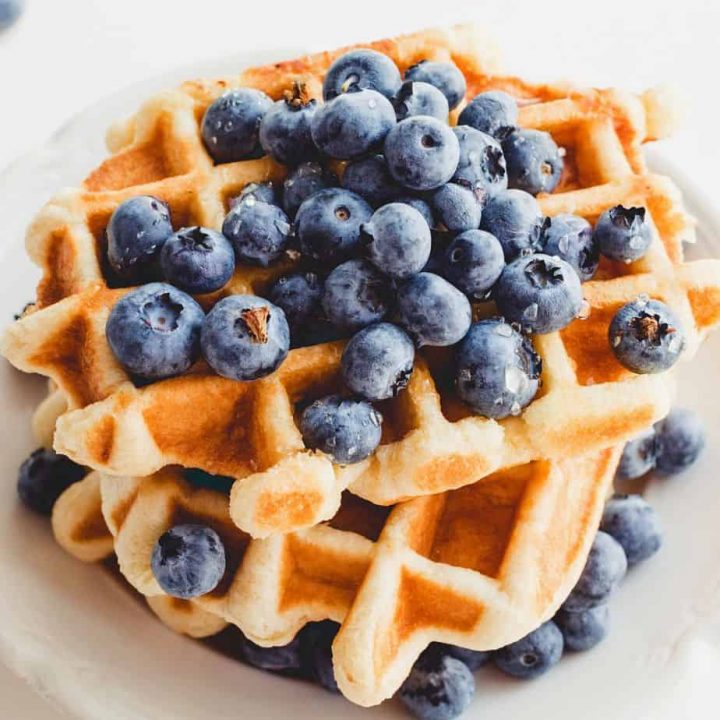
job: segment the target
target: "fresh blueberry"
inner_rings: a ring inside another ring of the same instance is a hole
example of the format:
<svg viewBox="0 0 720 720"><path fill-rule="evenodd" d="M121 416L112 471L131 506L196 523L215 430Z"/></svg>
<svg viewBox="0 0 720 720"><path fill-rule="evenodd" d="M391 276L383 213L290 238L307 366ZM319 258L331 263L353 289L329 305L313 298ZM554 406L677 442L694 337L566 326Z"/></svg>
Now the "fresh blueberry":
<svg viewBox="0 0 720 720"><path fill-rule="evenodd" d="M384 150L389 169L394 178L403 186L412 190L431 190L449 181L456 171L460 155L459 141L448 125L432 117L417 116L405 119L392 128L385 139Z"/></svg>
<svg viewBox="0 0 720 720"><path fill-rule="evenodd" d="M383 319L389 311L392 301L392 288L388 279L368 261L361 259L354 259L339 265L326 278L322 304L326 316L334 326L342 330L355 331Z"/></svg>
<svg viewBox="0 0 720 720"><path fill-rule="evenodd" d="M503 247L506 260L511 261L524 251L535 252L541 248L541 236L545 223L545 219L535 198L523 191L511 189L497 193L488 197L485 202L480 227L494 235L500 242Z"/></svg>
<svg viewBox="0 0 720 720"><path fill-rule="evenodd" d="M461 232L478 228L480 224L482 210L480 200L475 192L469 188L455 183L447 183L427 195L438 225L451 232Z"/></svg>
<svg viewBox="0 0 720 720"><path fill-rule="evenodd" d="M285 251L288 245L291 228L288 217L278 206L256 201L254 197L248 196L231 210L225 218L222 229L223 233L231 242L239 261L252 265L267 267L279 259Z"/></svg>
<svg viewBox="0 0 720 720"><path fill-rule="evenodd" d="M552 256L557 256L569 263L576 271L582 282L590 280L594 275L598 267L600 256L590 223L583 218L572 214L560 214L546 220L541 240L543 253Z"/></svg>
<svg viewBox="0 0 720 720"><path fill-rule="evenodd" d="M473 672L477 670L488 662L491 657L491 651L479 651L471 650L457 646L439 643L433 643L429 649L432 652L437 652L449 655L461 661Z"/></svg>
<svg viewBox="0 0 720 720"><path fill-rule="evenodd" d="M322 279L315 272L304 272L278 278L270 290L268 296L273 303L282 309L293 332L299 330L309 321L323 317L321 302L324 286Z"/></svg>
<svg viewBox="0 0 720 720"><path fill-rule="evenodd" d="M458 235L451 243L446 251L443 274L450 282L461 290L473 300L483 300L498 280L505 266L505 261L502 247L496 237L484 230L469 230Z"/></svg>
<svg viewBox="0 0 720 720"><path fill-rule="evenodd" d="M576 612L587 610L605 603L624 577L627 571L628 563L623 547L609 533L599 530L594 540L586 563L578 581L562 606L565 611Z"/></svg>
<svg viewBox="0 0 720 720"><path fill-rule="evenodd" d="M204 115L201 128L202 136L208 152L216 163L227 163L258 156L263 153L259 141L259 129L264 115L269 111L273 104L272 100L264 93L258 90L249 88L241 88L226 92L211 104Z"/></svg>
<svg viewBox="0 0 720 720"><path fill-rule="evenodd" d="M509 187L523 190L533 195L543 192L550 193L556 188L562 175L564 164L561 152L549 133L531 129L516 129L503 140L502 144L507 170Z"/></svg>
<svg viewBox="0 0 720 720"><path fill-rule="evenodd" d="M298 210L295 221L295 229L303 254L328 266L336 265L358 253L360 247L361 226L371 218L373 211L371 207L362 197L348 190L337 188L329 188L315 193L305 200Z"/></svg>
<svg viewBox="0 0 720 720"><path fill-rule="evenodd" d="M405 73L405 80L427 83L435 87L441 91L447 100L450 109L454 109L464 99L467 88L465 77L456 65L452 63L423 60L409 68Z"/></svg>
<svg viewBox="0 0 720 720"><path fill-rule="evenodd" d="M311 125L313 141L317 147L330 157L345 160L357 158L379 147L396 122L395 111L388 99L376 91L368 89L345 93L321 106L313 116Z"/></svg>
<svg viewBox="0 0 720 720"><path fill-rule="evenodd" d="M57 500L69 486L81 480L86 475L86 470L66 457L46 448L38 448L22 464L19 469L17 487L18 494L25 505L36 512L46 515L50 514Z"/></svg>
<svg viewBox="0 0 720 720"><path fill-rule="evenodd" d="M458 165L452 181L468 186L483 200L489 195L507 189L507 170L502 149L498 141L491 136L468 126L458 126L452 129L459 141L460 154Z"/></svg>
<svg viewBox="0 0 720 720"><path fill-rule="evenodd" d="M419 198L405 195L398 198L394 201L406 204L411 206L420 212L430 228L434 228L435 224L434 216L431 207L426 201Z"/></svg>
<svg viewBox="0 0 720 720"><path fill-rule="evenodd" d="M574 651L584 651L592 649L604 639L607 633L609 621L609 608L604 604L584 611L570 612L561 609L554 618L554 622L559 628L563 636L565 648Z"/></svg>
<svg viewBox="0 0 720 720"><path fill-rule="evenodd" d="M363 224L361 242L364 247L364 251L369 260L381 271L392 278L403 279L422 270L430 256L431 244L431 233L427 223L419 211L404 203L391 203L377 209L369 221Z"/></svg>
<svg viewBox="0 0 720 720"><path fill-rule="evenodd" d="M20 17L24 9L24 4L23 0L0 0L0 30L4 30L12 26Z"/></svg>
<svg viewBox="0 0 720 720"><path fill-rule="evenodd" d="M413 370L415 350L412 340L399 328L389 323L378 323L362 329L349 341L344 350L341 363L343 380L348 388L354 393L370 401L379 401L395 397L407 386Z"/></svg>
<svg viewBox="0 0 720 720"><path fill-rule="evenodd" d="M403 704L420 720L451 720L462 714L472 702L476 688L475 679L469 668L461 661L449 654L426 651L417 661L410 674L399 690L399 696Z"/></svg>
<svg viewBox="0 0 720 720"><path fill-rule="evenodd" d="M238 196L230 200L230 209L232 209L245 200L251 198L256 202L262 202L279 206L281 203L281 194L276 186L271 181L260 183L250 183L245 185Z"/></svg>
<svg viewBox="0 0 720 720"><path fill-rule="evenodd" d="M323 87L323 96L326 101L353 90L362 89L370 89L382 94L387 98L393 97L397 92L401 84L401 78L398 68L389 57L379 52L368 49L357 49L344 54L333 62L325 77Z"/></svg>
<svg viewBox="0 0 720 720"><path fill-rule="evenodd" d="M529 339L499 318L491 318L474 323L458 347L456 357L456 385L459 397L476 413L491 418L498 419L517 414L532 401L538 390L542 364Z"/></svg>
<svg viewBox="0 0 720 720"><path fill-rule="evenodd" d="M148 380L155 380L180 374L188 369L199 356L199 341L204 318L203 310L193 298L169 284L161 283L150 283L131 291L117 302L110 313L106 327L106 336L111 349L117 359L132 375Z"/></svg>
<svg viewBox="0 0 720 720"><path fill-rule="evenodd" d="M564 328L581 313L584 301L579 277L573 268L562 259L542 254L519 257L504 268L495 288L495 299L499 310L509 322L516 322L528 331L539 334L545 334Z"/></svg>
<svg viewBox="0 0 720 720"><path fill-rule="evenodd" d="M289 327L283 311L272 303L253 295L233 295L220 300L208 314L202 327L201 338L202 352L207 362L219 375L236 380L248 381L267 376L276 370L286 358L289 348Z"/></svg>
<svg viewBox="0 0 720 720"><path fill-rule="evenodd" d="M222 580L226 567L226 555L223 543L216 531L209 527L197 524L185 524L175 526L163 534L156 543L152 551L151 564L153 575L164 592L173 597L185 599L195 598L213 591Z"/></svg>
<svg viewBox="0 0 720 720"><path fill-rule="evenodd" d="M618 205L603 212L597 221L594 232L594 237L601 254L611 259L627 263L633 262L644 256L652 243L652 233L650 225L646 218L646 209L642 207L625 207Z"/></svg>
<svg viewBox="0 0 720 720"><path fill-rule="evenodd" d="M405 81L392 101L396 114L397 120L400 121L412 116L432 116L444 122L448 120L449 109L447 100L443 93L434 86L424 82Z"/></svg>
<svg viewBox="0 0 720 720"><path fill-rule="evenodd" d="M300 638L296 637L287 645L275 647L263 647L254 643L247 638L243 638L242 647L242 656L247 663L259 669L271 672L296 672L302 669Z"/></svg>
<svg viewBox="0 0 720 720"><path fill-rule="evenodd" d="M235 481L233 477L212 474L198 468L186 468L182 470L185 481L196 488L206 489L225 494L229 494Z"/></svg>
<svg viewBox="0 0 720 720"><path fill-rule="evenodd" d="M428 272L422 272L412 277L401 285L397 292L396 312L399 323L415 341L418 346L447 346L457 344L469 330L472 318L471 306L466 296L442 277Z"/></svg>
<svg viewBox="0 0 720 720"><path fill-rule="evenodd" d="M670 368L677 362L685 347L685 340L683 328L675 313L663 302L641 297L622 306L612 319L609 328L609 342L617 360L625 367L635 373L641 374L661 372Z"/></svg>
<svg viewBox="0 0 720 720"><path fill-rule="evenodd" d="M553 621L548 621L523 638L507 646L496 651L493 655L494 664L502 671L519 679L532 679L540 676L553 667L560 659L564 649L562 633Z"/></svg>
<svg viewBox="0 0 720 720"><path fill-rule="evenodd" d="M651 506L639 495L618 495L607 501L601 523L601 529L606 533L612 536L622 547L627 558L628 565L632 566L654 555L659 549L662 543L662 529L659 518Z"/></svg>
<svg viewBox="0 0 720 720"><path fill-rule="evenodd" d="M319 450L330 456L335 463L343 465L357 463L369 457L375 450L379 444L381 437L382 416L370 403L358 400L344 399L339 396L328 396L314 402L303 411L300 421L300 429L305 443L309 448Z"/></svg>
<svg viewBox="0 0 720 720"><path fill-rule="evenodd" d="M655 428L651 427L635 438L626 443L616 473L617 477L624 479L633 479L641 477L651 471L655 467L657 455L657 444Z"/></svg>
<svg viewBox="0 0 720 720"><path fill-rule="evenodd" d="M334 693L338 693L339 689L335 678L332 645L335 637L339 630L339 625L331 620L308 624L301 633L301 656L305 667L319 684L327 690Z"/></svg>
<svg viewBox="0 0 720 720"><path fill-rule="evenodd" d="M165 280L189 293L198 294L213 292L223 287L232 277L235 267L235 256L232 245L224 235L208 228L193 227L182 229L170 237L163 246L160 256L160 263Z"/></svg>
<svg viewBox="0 0 720 720"><path fill-rule="evenodd" d="M138 196L124 202L116 208L111 217L107 229L107 249L109 264L120 277L139 282L145 280L154 273L154 265L165 242L173 232L169 208L163 201L151 196Z"/></svg>
<svg viewBox="0 0 720 720"><path fill-rule="evenodd" d="M337 177L317 162L307 162L290 171L283 184L283 197L282 204L285 211L289 217L294 217L302 203L312 195L321 190L337 186L338 182Z"/></svg>
<svg viewBox="0 0 720 720"><path fill-rule="evenodd" d="M676 474L685 470L695 463L705 446L706 441L704 424L697 414L688 409L676 408L663 420L656 425L657 449L657 469L664 474Z"/></svg>
<svg viewBox="0 0 720 720"><path fill-rule="evenodd" d="M390 174L383 156L379 155L372 155L365 158L349 163L344 172L342 179L342 186L364 198L375 207L391 202L399 195L400 189Z"/></svg>
<svg viewBox="0 0 720 720"><path fill-rule="evenodd" d="M479 94L471 100L461 113L458 119L458 125L467 125L501 140L505 139L517 127L518 111L517 102L513 97L502 91L490 91Z"/></svg>

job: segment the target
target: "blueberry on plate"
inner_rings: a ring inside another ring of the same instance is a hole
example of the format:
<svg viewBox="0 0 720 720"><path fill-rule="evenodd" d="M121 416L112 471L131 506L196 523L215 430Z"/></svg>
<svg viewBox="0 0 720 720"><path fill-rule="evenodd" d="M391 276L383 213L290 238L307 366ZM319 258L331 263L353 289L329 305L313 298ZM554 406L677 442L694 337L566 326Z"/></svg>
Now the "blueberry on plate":
<svg viewBox="0 0 720 720"><path fill-rule="evenodd" d="M496 237L486 231L474 229L458 234L447 248L444 259L443 276L467 295L472 300L484 300L499 278L505 266L505 261L502 247Z"/></svg>
<svg viewBox="0 0 720 720"><path fill-rule="evenodd" d="M407 195L402 195L394 201L409 205L419 211L431 229L435 227L435 219L430 205L424 200L420 198Z"/></svg>
<svg viewBox="0 0 720 720"><path fill-rule="evenodd" d="M412 116L432 116L444 122L448 121L449 109L447 100L442 92L432 85L422 82L405 81L396 95L391 101L395 109L397 120L400 121Z"/></svg>
<svg viewBox="0 0 720 720"><path fill-rule="evenodd" d="M581 282L586 282L594 276L599 263L600 255L591 225L584 218L570 214L561 214L547 219L541 239L543 253L552 256L557 256L569 263L575 270L580 278Z"/></svg>
<svg viewBox="0 0 720 720"><path fill-rule="evenodd" d="M498 419L517 414L532 401L538 390L542 364L530 340L501 319L491 318L474 323L465 337L457 348L455 376L458 395L475 413L489 418Z"/></svg>
<svg viewBox="0 0 720 720"><path fill-rule="evenodd" d="M173 232L169 208L166 203L152 196L137 196L124 202L116 208L111 217L107 229L107 248L108 260L113 270L122 278L135 282L142 282L154 274L156 261L164 243Z"/></svg>
<svg viewBox="0 0 720 720"><path fill-rule="evenodd" d="M508 182L506 165L502 149L499 142L491 136L468 126L458 126L452 129L459 141L460 154L458 165L453 177L453 182L461 183L468 186L484 200L488 195L507 189Z"/></svg>
<svg viewBox="0 0 720 720"><path fill-rule="evenodd" d="M646 209L642 207L633 207L627 208L619 205L602 212L595 226L594 237L601 254L613 260L629 263L636 261L645 255L652 242L652 231L646 216Z"/></svg>
<svg viewBox="0 0 720 720"><path fill-rule="evenodd" d="M415 349L412 341L403 330L392 324L383 322L366 327L353 336L344 349L341 362L342 375L345 385L354 393L369 401L379 401L395 397L408 385L414 366Z"/></svg>
<svg viewBox="0 0 720 720"><path fill-rule="evenodd" d="M160 264L165 280L189 293L198 294L213 292L223 287L232 277L235 267L235 255L230 241L222 234L208 228L192 227L182 229L167 239L160 254Z"/></svg>
<svg viewBox="0 0 720 720"><path fill-rule="evenodd" d="M609 342L615 356L622 365L634 373L643 374L661 372L670 368L677 362L685 347L685 337L681 323L671 308L661 301L641 297L621 307L614 316L609 327Z"/></svg>
<svg viewBox="0 0 720 720"><path fill-rule="evenodd" d="M586 563L579 579L575 586L563 604L562 608L567 611L574 612L583 611L596 607L605 603L627 573L628 561L622 545L606 532L599 530L594 540Z"/></svg>
<svg viewBox="0 0 720 720"><path fill-rule="evenodd" d="M458 646L440 643L434 643L429 646L429 651L449 655L461 661L473 672L477 670L488 662L491 657L491 651L477 651L464 648Z"/></svg>
<svg viewBox="0 0 720 720"><path fill-rule="evenodd" d="M388 169L384 157L380 155L371 155L365 158L351 162L346 166L342 179L342 186L366 199L368 203L375 207L394 201L401 191Z"/></svg>
<svg viewBox="0 0 720 720"><path fill-rule="evenodd" d="M309 448L319 450L329 455L334 463L344 465L360 462L370 456L378 447L381 437L382 416L369 402L343 398L333 395L315 401L303 411L300 421L300 428L304 442Z"/></svg>
<svg viewBox="0 0 720 720"><path fill-rule="evenodd" d="M663 533L659 518L652 507L640 495L616 495L607 502L603 515L600 528L606 533L612 536L623 549L627 558L628 565L632 566L647 559L656 553L661 546Z"/></svg>
<svg viewBox="0 0 720 720"><path fill-rule="evenodd" d="M184 524L175 526L163 534L157 541L152 551L151 564L153 575L164 592L173 597L184 599L194 598L207 594L216 588L224 576L226 567L226 555L222 540L214 529L200 524Z"/></svg>
<svg viewBox="0 0 720 720"><path fill-rule="evenodd" d="M57 500L69 486L81 480L86 474L87 470L66 457L46 448L38 448L23 462L19 469L17 485L18 494L25 505L36 512L45 515L50 515Z"/></svg>
<svg viewBox="0 0 720 720"><path fill-rule="evenodd" d="M260 183L249 183L245 185L238 196L230 200L230 209L232 209L242 202L251 198L256 202L262 202L279 206L281 203L281 194L278 187L271 181Z"/></svg>
<svg viewBox="0 0 720 720"><path fill-rule="evenodd" d="M281 258L287 248L291 231L289 219L280 207L263 202L257 202L253 197L249 196L231 210L224 220L222 232L231 242L239 261L252 265L267 267Z"/></svg>
<svg viewBox="0 0 720 720"><path fill-rule="evenodd" d="M330 157L345 160L357 158L381 146L384 139L396 122L395 112L389 100L383 95L373 90L368 89L347 92L321 106L313 116L311 126L313 143L324 153Z"/></svg>
<svg viewBox="0 0 720 720"><path fill-rule="evenodd" d="M330 621L323 621L308 624L302 631L300 636L301 656L304 667L315 680L324 688L330 692L339 693L339 689L335 678L332 645L340 627L337 623Z"/></svg>
<svg viewBox="0 0 720 720"><path fill-rule="evenodd" d="M0 0L0 30L4 30L12 26L20 17L24 9L24 4L23 0Z"/></svg>
<svg viewBox="0 0 720 720"><path fill-rule="evenodd" d="M480 200L476 192L463 185L452 182L446 184L431 192L427 196L439 229L444 229L450 232L460 232L479 228L482 210Z"/></svg>
<svg viewBox="0 0 720 720"><path fill-rule="evenodd" d="M328 266L336 265L357 254L360 248L361 226L371 218L373 211L371 207L362 197L348 190L337 188L329 188L315 193L302 203L296 215L295 228L303 254Z"/></svg>
<svg viewBox="0 0 720 720"><path fill-rule="evenodd" d="M409 205L402 203L391 203L378 208L369 221L363 224L361 241L366 257L381 271L392 278L403 279L422 270L430 256L431 246L431 235L430 228L420 212Z"/></svg>
<svg viewBox="0 0 720 720"><path fill-rule="evenodd" d="M651 427L626 443L617 469L616 476L622 479L635 479L643 476L655 468L657 456L657 441L655 428Z"/></svg>
<svg viewBox="0 0 720 720"><path fill-rule="evenodd" d="M322 317L321 299L323 294L324 284L321 278L315 272L302 272L280 277L273 285L268 294L269 300L282 309L292 330L298 330L306 323L313 319Z"/></svg>
<svg viewBox="0 0 720 720"><path fill-rule="evenodd" d="M420 720L451 720L462 714L472 702L476 688L475 679L471 671L463 662L452 655L425 651L415 664L410 674L399 690L400 701Z"/></svg>
<svg viewBox="0 0 720 720"><path fill-rule="evenodd" d="M326 101L330 100L343 93L359 89L371 89L389 98L393 97L397 92L401 84L401 78L398 68L390 58L382 53L368 49L358 49L346 53L335 60L330 67L325 77L323 85L323 96Z"/></svg>
<svg viewBox="0 0 720 720"><path fill-rule="evenodd" d="M543 192L550 193L558 186L563 170L564 164L561 152L549 133L531 129L515 129L502 142L508 176L508 187L524 190L533 195Z"/></svg>
<svg viewBox="0 0 720 720"><path fill-rule="evenodd" d="M581 313L584 301L579 277L573 268L567 263L559 258L541 254L519 257L505 267L495 287L495 298L499 312L509 321L517 323L529 332L540 334L545 334L564 328Z"/></svg>
<svg viewBox="0 0 720 720"><path fill-rule="evenodd" d="M384 150L386 160L391 174L403 187L413 190L431 190L449 181L456 171L460 155L459 141L448 125L433 117L417 116L405 119L392 128L385 139Z"/></svg>
<svg viewBox="0 0 720 720"><path fill-rule="evenodd" d="M383 319L390 310L393 297L393 292L389 279L367 261L362 259L354 259L339 265L326 278L322 304L326 316L331 323L339 329L349 331L355 331Z"/></svg>
<svg viewBox="0 0 720 720"><path fill-rule="evenodd" d="M283 646L271 647L263 647L256 644L247 638L243 638L242 647L242 657L249 664L259 669L271 672L296 672L302 669L301 647L300 638L296 637L289 643Z"/></svg>
<svg viewBox="0 0 720 720"><path fill-rule="evenodd" d="M518 113L517 102L513 97L502 91L488 91L475 96L462 111L458 119L458 125L466 125L488 134L502 141L517 127Z"/></svg>
<svg viewBox="0 0 720 720"><path fill-rule="evenodd" d="M335 175L316 162L308 162L302 164L290 171L283 184L283 195L282 206L289 217L294 217L302 203L312 195L322 190L337 186L339 181Z"/></svg>
<svg viewBox="0 0 720 720"><path fill-rule="evenodd" d="M494 652L493 659L495 665L502 671L519 679L533 679L543 674L553 667L560 659L564 649L562 633L553 621L548 621L523 638Z"/></svg>
<svg viewBox="0 0 720 720"><path fill-rule="evenodd" d="M447 100L450 109L454 109L464 99L467 87L464 75L454 63L423 60L408 68L404 75L405 81L428 83L441 91Z"/></svg>
<svg viewBox="0 0 720 720"><path fill-rule="evenodd" d="M553 619L563 635L565 648L574 651L586 651L592 649L604 639L607 633L609 621L609 608L605 604L586 610L577 612L559 611Z"/></svg>
<svg viewBox="0 0 720 720"><path fill-rule="evenodd" d="M665 419L656 424L657 469L664 474L676 474L685 470L695 463L705 446L706 441L704 424L697 414L688 409L680 408L674 408Z"/></svg>
<svg viewBox="0 0 720 720"><path fill-rule="evenodd" d="M106 336L111 349L116 358L131 375L148 380L156 380L177 375L187 370L199 356L199 340L204 318L203 310L193 298L169 284L163 283L150 283L133 290L118 301L111 311L106 326Z"/></svg>
<svg viewBox="0 0 720 720"><path fill-rule="evenodd" d="M241 88L226 92L211 104L206 111L202 121L201 131L206 150L217 164L228 163L259 156L263 153L259 141L259 130L262 119L272 106L273 102L266 94L258 90L249 88Z"/></svg>

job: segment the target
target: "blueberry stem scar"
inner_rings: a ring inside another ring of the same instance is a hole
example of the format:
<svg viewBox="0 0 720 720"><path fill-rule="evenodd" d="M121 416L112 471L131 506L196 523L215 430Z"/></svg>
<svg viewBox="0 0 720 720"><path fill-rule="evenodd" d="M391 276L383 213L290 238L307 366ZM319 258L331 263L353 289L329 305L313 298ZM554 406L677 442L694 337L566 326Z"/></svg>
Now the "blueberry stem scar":
<svg viewBox="0 0 720 720"><path fill-rule="evenodd" d="M243 310L241 314L241 318L247 327L254 342L263 344L268 342L268 324L270 317L270 310L266 307L262 306Z"/></svg>

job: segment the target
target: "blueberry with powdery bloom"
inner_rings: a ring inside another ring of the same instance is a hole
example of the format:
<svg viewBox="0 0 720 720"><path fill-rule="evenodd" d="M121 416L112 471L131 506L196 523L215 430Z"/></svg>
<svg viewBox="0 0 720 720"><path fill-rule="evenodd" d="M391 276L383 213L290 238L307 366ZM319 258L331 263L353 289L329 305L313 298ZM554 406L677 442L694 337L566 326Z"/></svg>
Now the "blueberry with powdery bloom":
<svg viewBox="0 0 720 720"><path fill-rule="evenodd" d="M299 208L304 201L319 191L336 186L339 184L336 176L317 162L309 162L302 164L290 171L283 184L282 206L289 217L294 218Z"/></svg>
<svg viewBox="0 0 720 720"><path fill-rule="evenodd" d="M327 71L323 85L323 95L326 102L342 94L356 90L369 89L377 92L388 98L392 98L397 92L401 84L400 72L395 64L387 55L370 49L357 49L344 54L335 60Z"/></svg>
<svg viewBox="0 0 720 720"><path fill-rule="evenodd" d="M680 408L674 408L665 419L656 424L655 428L657 441L657 468L660 472L670 475L682 472L695 463L705 447L706 440L704 424L697 414L688 409Z"/></svg>
<svg viewBox="0 0 720 720"><path fill-rule="evenodd" d="M484 300L501 275L505 266L503 250L498 240L491 234L481 230L469 230L458 235L450 244L445 254L443 272L444 277L475 301Z"/></svg>
<svg viewBox="0 0 720 720"><path fill-rule="evenodd" d="M655 468L657 453L657 442L655 428L651 427L626 443L616 471L616 476L622 479L635 479L641 477Z"/></svg>
<svg viewBox="0 0 720 720"><path fill-rule="evenodd" d="M518 115L518 108L516 100L505 92L499 91L488 91L475 96L462 111L458 119L458 125L466 125L488 134L502 141L517 127Z"/></svg>
<svg viewBox="0 0 720 720"><path fill-rule="evenodd" d="M541 235L546 223L536 198L520 190L511 189L498 192L487 197L483 209L480 227L494 235L502 245L507 262L511 261L524 252L535 252L541 250Z"/></svg>
<svg viewBox="0 0 720 720"><path fill-rule="evenodd" d="M574 651L586 651L592 649L604 639L607 633L609 621L609 610L607 605L601 605L594 608L578 612L571 612L560 610L553 620L560 630L563 636L565 648Z"/></svg>
<svg viewBox="0 0 720 720"><path fill-rule="evenodd" d="M28 508L42 515L50 515L54 506L58 499L70 485L79 482L87 473L86 469L66 457L46 448L37 448L22 464L18 472L17 489L19 497Z"/></svg>
<svg viewBox="0 0 720 720"><path fill-rule="evenodd" d="M279 278L270 289L268 296L271 301L283 310L293 332L301 330L306 323L322 317L321 299L323 294L324 284L321 278L315 272L302 272Z"/></svg>
<svg viewBox="0 0 720 720"><path fill-rule="evenodd" d="M405 73L404 80L427 83L439 89L446 98L450 109L457 107L464 97L467 89L465 77L458 67L452 63L423 60L408 68Z"/></svg>
<svg viewBox="0 0 720 720"><path fill-rule="evenodd" d="M281 258L288 246L291 230L289 219L278 206L256 201L253 197L249 196L231 210L225 218L222 229L223 233L230 241L240 262L261 267L267 267Z"/></svg>
<svg viewBox="0 0 720 720"><path fill-rule="evenodd" d="M385 160L382 155L372 155L365 158L348 163L342 178L342 186L347 189L361 196L375 208L394 201L401 191L388 169Z"/></svg>
<svg viewBox="0 0 720 720"><path fill-rule="evenodd" d="M502 149L498 141L489 135L467 126L458 126L452 129L459 141L460 153L458 165L452 178L453 182L469 186L483 201L490 195L506 190L508 182L506 165Z"/></svg>
<svg viewBox="0 0 720 720"><path fill-rule="evenodd" d="M647 559L656 553L662 545L663 533L659 517L652 507L640 495L616 495L606 503L600 526L601 530L613 537L622 548L627 558L628 565L632 566Z"/></svg>
<svg viewBox="0 0 720 720"><path fill-rule="evenodd" d="M230 209L232 209L245 200L251 198L257 202L262 202L279 206L281 203L281 194L278 187L270 181L262 183L250 183L245 185L238 196L230 200Z"/></svg>
<svg viewBox="0 0 720 720"><path fill-rule="evenodd" d="M501 142L507 168L509 187L523 190L533 195L540 193L550 193L558 186L564 167L563 154L549 133L530 129L516 129Z"/></svg>
<svg viewBox="0 0 720 720"><path fill-rule="evenodd" d="M547 219L541 239L543 253L552 256L557 256L569 263L576 271L582 282L586 282L592 278L597 270L600 258L600 253L590 223L583 218L572 214L561 214Z"/></svg>
<svg viewBox="0 0 720 720"><path fill-rule="evenodd" d="M406 195L404 195L397 198L395 201L409 205L419 211L431 229L435 228L435 219L430 205L424 200L419 198Z"/></svg>
<svg viewBox="0 0 720 720"><path fill-rule="evenodd" d="M556 624L549 620L523 638L494 652L493 660L498 669L519 679L533 679L547 672L560 660L564 647L563 636Z"/></svg>
<svg viewBox="0 0 720 720"><path fill-rule="evenodd" d="M427 195L427 196L439 229L443 228L450 232L461 232L478 228L480 224L482 211L480 201L476 193L469 188L455 183L447 183Z"/></svg>
<svg viewBox="0 0 720 720"><path fill-rule="evenodd" d="M642 207L632 207L628 208L618 205L603 212L597 221L594 232L594 237L601 254L613 260L628 263L634 262L644 256L652 243L652 231L646 217L646 209Z"/></svg>
<svg viewBox="0 0 720 720"><path fill-rule="evenodd" d="M392 101L398 121L414 116L431 116L447 123L449 111L447 99L435 86L422 82L409 82L405 81Z"/></svg>

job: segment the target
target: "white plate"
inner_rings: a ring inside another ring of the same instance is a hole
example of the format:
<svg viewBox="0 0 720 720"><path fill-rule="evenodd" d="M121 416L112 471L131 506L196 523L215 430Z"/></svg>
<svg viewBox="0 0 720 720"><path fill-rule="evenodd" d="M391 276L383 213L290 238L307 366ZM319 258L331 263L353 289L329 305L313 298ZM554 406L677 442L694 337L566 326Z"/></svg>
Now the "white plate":
<svg viewBox="0 0 720 720"><path fill-rule="evenodd" d="M44 392L44 383L16 372L4 360L0 364L0 467L5 481L0 489L0 658L59 706L84 720L235 720L242 718L277 720L291 716L297 720L403 717L395 703L367 712L308 684L267 675L244 666L165 629L135 598L99 567L81 565L54 544L48 522L25 511L16 501L15 480L18 465L34 447L29 430L30 415ZM466 717L534 719L540 716L560 720L623 720L704 717L720 673L720 485L715 471L720 455L720 394L716 382L720 351L720 335L709 340L692 366L681 371L681 402L698 410L707 422L710 442L701 462L684 476L651 484L647 496L665 520L666 545L656 558L631 573L612 604L613 628L606 642L590 653L567 657L550 674L530 683L515 682L487 669L479 673L477 699ZM58 133L42 151L22 159L0 177L0 220L5 242L0 255L0 319L4 323L31 298L38 273L24 255L22 231L43 201L62 186L76 184L103 154L103 131L112 121L135 109L141 99L155 89L192 75L232 73L248 61L247 57L209 67L186 69L113 96L78 116ZM653 165L674 176L685 191L688 204L701 221L701 240L693 255L720 254L720 246L710 240L720 238L720 218L702 196L662 156L655 156Z"/></svg>

